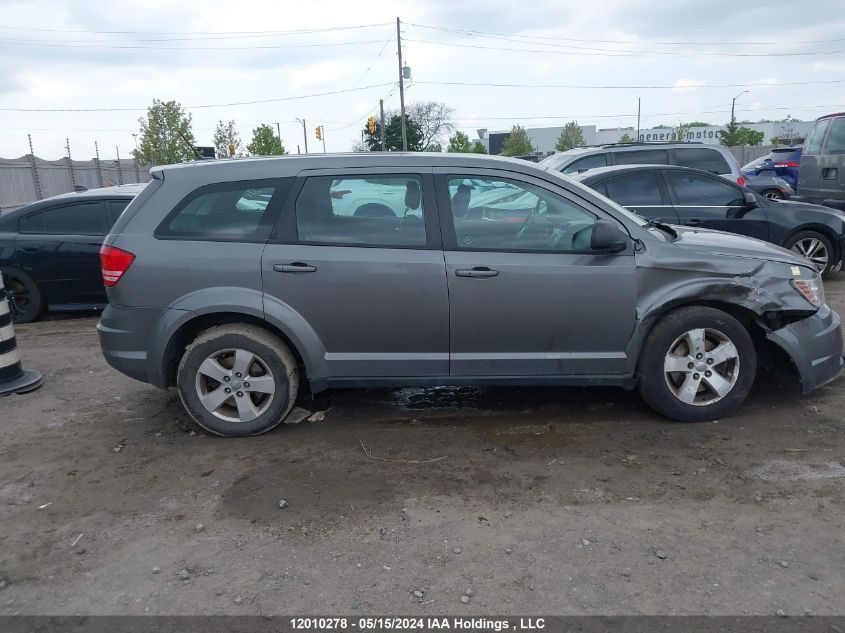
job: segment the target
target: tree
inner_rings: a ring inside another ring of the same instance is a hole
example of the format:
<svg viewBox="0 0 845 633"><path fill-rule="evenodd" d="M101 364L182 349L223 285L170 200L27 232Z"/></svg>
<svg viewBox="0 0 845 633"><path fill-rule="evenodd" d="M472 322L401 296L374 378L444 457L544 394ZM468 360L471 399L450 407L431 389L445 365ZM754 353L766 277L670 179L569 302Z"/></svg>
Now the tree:
<svg viewBox="0 0 845 633"><path fill-rule="evenodd" d="M175 101L164 102L153 98L153 104L148 108L146 117L139 118L140 128L138 148L132 152L139 164L146 166L179 163L197 159L197 157L191 146L195 141L191 128L191 115L185 113L180 104Z"/></svg>
<svg viewBox="0 0 845 633"><path fill-rule="evenodd" d="M275 131L269 124L261 124L253 130L252 141L246 146L249 154L258 156L277 155L281 155L286 153L282 143Z"/></svg>
<svg viewBox="0 0 845 633"><path fill-rule="evenodd" d="M505 140L502 146L502 155L507 156L520 156L534 154L534 147L524 128L518 125L513 125L511 132Z"/></svg>
<svg viewBox="0 0 845 633"><path fill-rule="evenodd" d="M618 143L631 143L635 142L635 139L627 133L626 133L619 139Z"/></svg>
<svg viewBox="0 0 845 633"><path fill-rule="evenodd" d="M555 149L559 151L565 151L585 144L584 137L581 128L576 121L572 121L565 124L556 142Z"/></svg>
<svg viewBox="0 0 845 633"><path fill-rule="evenodd" d="M761 144L765 136L763 132L753 130L747 127L739 125L734 117L724 129L719 132L720 142L724 145L731 147L741 145L757 145Z"/></svg>
<svg viewBox="0 0 845 633"><path fill-rule="evenodd" d="M431 144L441 142L444 138L449 136L455 129L451 119L454 109L441 102L428 101L412 103L406 107L406 115L410 121L414 122L421 134L420 148L423 152L428 149Z"/></svg>
<svg viewBox="0 0 845 633"><path fill-rule="evenodd" d="M469 138L465 133L458 131L450 138L448 143L447 152L456 153L469 153L472 151L472 147Z"/></svg>
<svg viewBox="0 0 845 633"><path fill-rule="evenodd" d="M476 140L472 146L471 153L482 154L487 154L487 150L484 145L480 140Z"/></svg>
<svg viewBox="0 0 845 633"><path fill-rule="evenodd" d="M236 121L232 120L225 124L219 119L213 137L213 143L216 155L219 158L225 157L242 156L241 147L242 144L234 122ZM230 151L230 145L233 146L232 151Z"/></svg>
<svg viewBox="0 0 845 633"><path fill-rule="evenodd" d="M679 123L674 132L675 138L678 142L682 142L687 140L688 135L693 126L693 123Z"/></svg>
<svg viewBox="0 0 845 633"><path fill-rule="evenodd" d="M385 147L381 148L381 122L376 122L375 131L371 135L366 125L364 127L364 141L369 151L402 151L401 118L399 114L395 114L389 117L385 117L387 122L385 126ZM408 151L422 151L426 148L422 145L422 133L419 127L413 119L407 118L406 124L407 146Z"/></svg>
<svg viewBox="0 0 845 633"><path fill-rule="evenodd" d="M423 151L428 152L444 152L442 145L438 142L433 142L426 147Z"/></svg>

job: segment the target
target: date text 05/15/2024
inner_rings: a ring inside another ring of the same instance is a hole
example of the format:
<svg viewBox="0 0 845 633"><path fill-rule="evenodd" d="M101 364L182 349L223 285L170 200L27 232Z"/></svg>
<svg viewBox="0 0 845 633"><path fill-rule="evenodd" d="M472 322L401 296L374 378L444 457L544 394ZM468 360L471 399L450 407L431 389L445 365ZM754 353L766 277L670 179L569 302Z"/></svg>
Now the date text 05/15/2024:
<svg viewBox="0 0 845 633"><path fill-rule="evenodd" d="M545 628L545 618L523 618L439 617L388 617L343 618L339 617L294 617L289 620L292 629L297 630L324 631L342 631L347 630L370 631L399 630L414 631L453 630L462 631L537 631Z"/></svg>

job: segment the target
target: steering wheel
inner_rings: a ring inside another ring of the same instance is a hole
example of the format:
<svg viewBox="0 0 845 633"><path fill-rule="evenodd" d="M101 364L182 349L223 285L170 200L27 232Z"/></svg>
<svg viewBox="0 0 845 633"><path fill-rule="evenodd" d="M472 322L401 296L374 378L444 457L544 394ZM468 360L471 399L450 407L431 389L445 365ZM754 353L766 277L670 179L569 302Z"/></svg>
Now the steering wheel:
<svg viewBox="0 0 845 633"><path fill-rule="evenodd" d="M523 237L528 228L533 224L535 216L538 215L541 205L544 201L538 197L537 202L534 207L529 213L523 221L514 239L512 247L517 249L519 243Z"/></svg>

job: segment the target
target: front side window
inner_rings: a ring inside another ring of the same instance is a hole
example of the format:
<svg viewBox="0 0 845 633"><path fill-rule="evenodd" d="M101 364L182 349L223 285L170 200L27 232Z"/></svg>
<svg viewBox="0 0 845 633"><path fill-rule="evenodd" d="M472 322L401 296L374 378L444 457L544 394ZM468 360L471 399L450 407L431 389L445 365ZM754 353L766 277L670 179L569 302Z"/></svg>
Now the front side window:
<svg viewBox="0 0 845 633"><path fill-rule="evenodd" d="M659 206L663 204L660 187L656 174L649 172L639 172L613 178L605 182L607 196L619 204L626 206Z"/></svg>
<svg viewBox="0 0 845 633"><path fill-rule="evenodd" d="M824 154L845 154L845 117L833 119L830 125L830 129L824 147Z"/></svg>
<svg viewBox="0 0 845 633"><path fill-rule="evenodd" d="M34 213L22 218L20 228L21 232L28 233L62 234L75 235L103 235L108 231L102 202L96 201L92 202L71 204L53 208Z"/></svg>
<svg viewBox="0 0 845 633"><path fill-rule="evenodd" d="M669 171L664 174L669 188L672 193L675 204L682 206L744 206L744 196L742 190L715 178L710 178L693 173L689 174L678 171Z"/></svg>
<svg viewBox="0 0 845 633"><path fill-rule="evenodd" d="M614 154L616 165L633 164L669 164L668 155L666 149L645 149L641 150L637 150L619 151Z"/></svg>
<svg viewBox="0 0 845 633"><path fill-rule="evenodd" d="M678 148L673 151L676 158L676 164L680 166L696 168L716 174L721 175L731 174L731 169L728 163L722 154L717 150L705 148L692 147L688 148Z"/></svg>
<svg viewBox="0 0 845 633"><path fill-rule="evenodd" d="M175 236L200 236L238 239L255 237L267 228L269 220L267 214L270 203L276 192L276 187L266 182L245 181L219 184L202 188L190 196L164 223L164 234Z"/></svg>
<svg viewBox="0 0 845 633"><path fill-rule="evenodd" d="M340 177L322 176L308 177L296 201L297 239L302 242L367 246L404 247L426 247L426 235L423 217L422 182L419 175L374 175L358 177Z"/></svg>
<svg viewBox="0 0 845 633"><path fill-rule="evenodd" d="M451 210L458 248L464 250L518 250L563 252L570 251L589 251L596 216L568 199L529 183L503 178L480 178L455 175L447 178Z"/></svg>
<svg viewBox="0 0 845 633"><path fill-rule="evenodd" d="M825 119L816 122L806 139L804 147L804 153L808 155L817 155L820 153L823 139L831 121L830 119Z"/></svg>
<svg viewBox="0 0 845 633"><path fill-rule="evenodd" d="M607 155L603 153L588 156L578 159L566 167L561 171L565 174L571 174L590 169L607 166Z"/></svg>

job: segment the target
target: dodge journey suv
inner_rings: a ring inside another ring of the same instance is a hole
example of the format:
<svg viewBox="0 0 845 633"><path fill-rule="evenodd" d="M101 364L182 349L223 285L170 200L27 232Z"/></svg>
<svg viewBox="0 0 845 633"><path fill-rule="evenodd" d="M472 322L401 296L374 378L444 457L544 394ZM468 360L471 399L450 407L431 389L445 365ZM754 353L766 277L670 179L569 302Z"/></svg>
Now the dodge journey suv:
<svg viewBox="0 0 845 633"><path fill-rule="evenodd" d="M256 435L282 423L300 392L342 387L448 385L614 385L638 390L654 409L674 420L697 421L721 417L742 403L754 382L758 356L772 352L791 360L805 393L838 377L843 367L840 319L826 304L821 279L810 261L780 247L733 234L648 221L554 170L517 160L466 155L377 153L226 160L153 168L153 180L120 216L101 250L102 272L110 302L97 326L107 362L130 376L162 388L176 387L189 414L208 431L227 436Z"/></svg>

